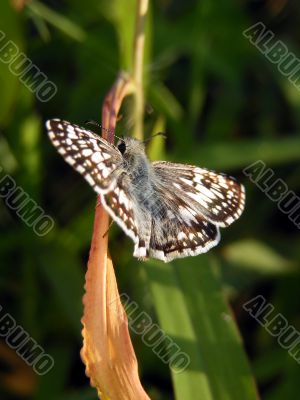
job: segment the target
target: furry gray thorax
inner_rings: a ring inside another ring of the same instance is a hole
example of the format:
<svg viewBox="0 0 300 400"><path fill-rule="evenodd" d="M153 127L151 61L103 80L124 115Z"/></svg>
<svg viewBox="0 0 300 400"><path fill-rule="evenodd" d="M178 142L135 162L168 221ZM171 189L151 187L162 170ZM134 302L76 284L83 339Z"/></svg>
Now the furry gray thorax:
<svg viewBox="0 0 300 400"><path fill-rule="evenodd" d="M161 216L162 209L161 208L161 202L159 192L160 183L145 152L145 147L143 143L133 138L127 138L123 140L125 141L126 149L122 156L124 161L124 171L128 178L128 188L130 188L131 195L145 210L150 211L153 216Z"/></svg>

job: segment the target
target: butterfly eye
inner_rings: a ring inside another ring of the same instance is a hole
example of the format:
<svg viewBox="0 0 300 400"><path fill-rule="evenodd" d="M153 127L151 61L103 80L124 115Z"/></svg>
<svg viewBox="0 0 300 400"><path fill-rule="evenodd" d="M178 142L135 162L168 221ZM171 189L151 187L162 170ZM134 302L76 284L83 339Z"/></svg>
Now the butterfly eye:
<svg viewBox="0 0 300 400"><path fill-rule="evenodd" d="M118 146L117 146L119 150L121 153L122 154L124 154L126 150L126 145L124 141L121 141L119 145L118 143Z"/></svg>

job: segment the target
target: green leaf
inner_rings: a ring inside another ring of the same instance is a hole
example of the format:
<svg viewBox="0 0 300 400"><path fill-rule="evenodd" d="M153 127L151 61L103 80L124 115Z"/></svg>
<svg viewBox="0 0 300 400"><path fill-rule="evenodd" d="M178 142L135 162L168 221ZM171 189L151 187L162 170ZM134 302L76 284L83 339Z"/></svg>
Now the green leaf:
<svg viewBox="0 0 300 400"><path fill-rule="evenodd" d="M9 146L6 139L2 136L0 134L0 154L1 164L4 168L7 173L13 173L16 168L18 163Z"/></svg>
<svg viewBox="0 0 300 400"><path fill-rule="evenodd" d="M11 42L11 49L13 49L11 55L11 61L20 53L24 51L24 45L20 21L17 16L17 14L12 7L9 1L1 2L1 20L0 49L4 48L10 40ZM10 62L3 62L2 58L4 51L1 55L0 70L1 103L0 112L0 124L2 125L6 124L13 110L13 106L18 96L20 83L18 77L9 70ZM1 36L3 32L4 36Z"/></svg>
<svg viewBox="0 0 300 400"><path fill-rule="evenodd" d="M125 2L118 0L113 0L109 2L102 2L103 12L107 19L109 19L114 26L116 30L118 36L118 40L120 51L120 60L121 68L131 72L132 68L133 56L132 58L133 50L134 24L135 19L136 7L136 0L129 0Z"/></svg>
<svg viewBox="0 0 300 400"><path fill-rule="evenodd" d="M244 140L240 142L235 141L229 142L216 142L211 144L203 143L198 144L192 143L186 140L186 148L182 148L173 155L174 160L186 162L186 154L189 154L189 163L204 166L208 168L219 169L231 169L244 167L258 160L263 160L268 166L282 164L287 162L300 160L300 152L298 151L300 146L300 138L296 136L295 137L281 138L266 140Z"/></svg>
<svg viewBox="0 0 300 400"><path fill-rule="evenodd" d="M229 245L224 248L223 253L225 260L231 264L243 268L253 270L259 273L269 274L280 273L285 273L295 270L296 264L280 255L276 250L263 243L253 239L249 239L247 240L242 240Z"/></svg>
<svg viewBox="0 0 300 400"><path fill-rule="evenodd" d="M66 17L60 14L38 1L33 0L26 5L34 15L39 17L43 19L54 26L68 36L77 41L81 42L85 40L86 34L82 28Z"/></svg>
<svg viewBox="0 0 300 400"><path fill-rule="evenodd" d="M209 255L202 255L196 258L181 260L166 264L153 261L148 262L145 266L153 296L156 310L161 327L174 341L190 358L190 363L187 368L181 372L172 371L176 400L196 398L203 400L252 400L257 399L256 390L239 334L230 309L224 299L221 286L216 271L216 264Z"/></svg>
<svg viewBox="0 0 300 400"><path fill-rule="evenodd" d="M149 86L149 98L154 108L159 110L163 114L176 121L177 121L181 118L183 114L183 110L179 102L168 88L164 85L160 83L156 83L156 84Z"/></svg>
<svg viewBox="0 0 300 400"><path fill-rule="evenodd" d="M150 140L147 150L148 155L151 160L161 160L165 159L165 150L164 152L166 138L162 136L156 136ZM152 130L151 135L155 135L160 132L165 132L165 119L162 117L158 117L154 125Z"/></svg>

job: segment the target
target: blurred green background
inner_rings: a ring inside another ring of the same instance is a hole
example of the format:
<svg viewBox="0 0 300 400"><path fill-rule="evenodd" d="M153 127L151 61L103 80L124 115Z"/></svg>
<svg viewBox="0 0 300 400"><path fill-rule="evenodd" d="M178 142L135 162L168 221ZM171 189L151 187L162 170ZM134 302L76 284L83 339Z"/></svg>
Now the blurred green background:
<svg viewBox="0 0 300 400"><path fill-rule="evenodd" d="M299 398L300 366L277 342L272 336L243 309L243 304L258 295L263 295L296 329L300 329L299 312L299 268L299 230L275 204L242 173L243 168L260 159L296 193L300 188L300 93L241 33L260 20L300 58L299 6L294 1L178 0L151 0L148 18L145 67L146 135L160 131L167 132L167 140L153 140L148 148L150 157L194 164L234 175L246 185L247 199L245 212L235 224L222 232L221 244L206 255L175 261L168 265L158 262L141 263L132 257L133 244L116 225L111 228L109 243L121 292L126 293L145 311L191 356L192 362L186 374L171 374L169 369L136 335L132 335L143 385L152 399L256 399L251 374L256 382L261 398L270 400ZM55 360L55 368L40 378L1 340L0 345L0 399L27 399L84 400L97 398L95 390L90 388L80 359L82 302L84 278L91 236L96 196L84 180L67 165L52 146L45 131L44 123L47 118L59 117L82 125L88 118L100 121L102 102L120 70L131 71L135 8L135 0L56 0L24 2L3 0L0 4L0 30L23 51L58 88L57 94L48 102L41 102L10 71L7 64L0 62L0 148L1 166L55 221L54 230L39 238L4 202L0 203L1 242L0 303ZM132 128L131 102L129 98L125 103L117 131L129 136ZM243 343L242 347L234 322L224 328L219 315L230 316L230 301ZM248 367L243 347L250 362Z"/></svg>

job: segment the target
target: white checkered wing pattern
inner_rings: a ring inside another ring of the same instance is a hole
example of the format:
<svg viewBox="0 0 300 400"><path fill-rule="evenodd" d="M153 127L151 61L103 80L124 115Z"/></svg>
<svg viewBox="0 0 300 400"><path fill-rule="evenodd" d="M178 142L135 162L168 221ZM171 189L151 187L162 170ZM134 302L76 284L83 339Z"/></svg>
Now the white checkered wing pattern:
<svg viewBox="0 0 300 400"><path fill-rule="evenodd" d="M112 145L94 133L79 126L60 119L50 119L46 124L49 136L53 144L66 161L77 171L79 172L98 194L103 194L113 189L116 185L117 173L118 169L122 163L122 158L120 152Z"/></svg>
<svg viewBox="0 0 300 400"><path fill-rule="evenodd" d="M244 209L245 199L245 189L232 177L190 165L171 163L162 161L150 163L145 154L141 142L128 138L122 139L120 144L115 146L94 133L79 126L59 119L53 119L46 122L49 138L68 164L77 170L100 196L103 205L112 217L135 243L134 256L142 259L152 257L168 262L173 259L206 252L220 241L219 227L226 227L238 219Z"/></svg>
<svg viewBox="0 0 300 400"><path fill-rule="evenodd" d="M150 257L156 258L168 262L174 259L189 256L194 256L208 251L219 243L220 237L219 227L206 220L199 212L199 211L188 202L182 196L174 194L170 196L166 189L164 192L164 198L168 206L167 215L163 220L155 217L152 221L152 227L149 253Z"/></svg>
<svg viewBox="0 0 300 400"><path fill-rule="evenodd" d="M127 190L123 187L122 178L119 178L117 185L114 190L106 193L102 198L102 203L110 215L119 225L134 242L134 243L138 243L139 239L139 230L137 224L135 216L135 210L134 202Z"/></svg>
<svg viewBox="0 0 300 400"><path fill-rule="evenodd" d="M152 163L157 180L157 197L161 199L162 206L158 208L161 212L152 221L152 230L149 255L167 262L174 259L204 253L218 244L220 237L219 227L226 227L236 220L242 213L245 202L245 190L234 178L190 165L172 163L160 161Z"/></svg>
<svg viewBox="0 0 300 400"><path fill-rule="evenodd" d="M186 200L193 208L197 209L200 215L210 222L221 227L227 227L240 217L243 211L245 203L245 190L243 186L236 181L233 177L205 169L189 165L159 161L152 164L156 173L160 176L162 181L168 181L176 193Z"/></svg>
<svg viewBox="0 0 300 400"><path fill-rule="evenodd" d="M128 192L123 186L121 174L123 160L119 150L96 134L79 126L63 120L57 119L48 120L46 125L50 139L59 152L63 157L75 170L79 172L92 187L101 197L101 202L111 216L132 239L136 242L138 241L138 230L135 219L132 200Z"/></svg>

